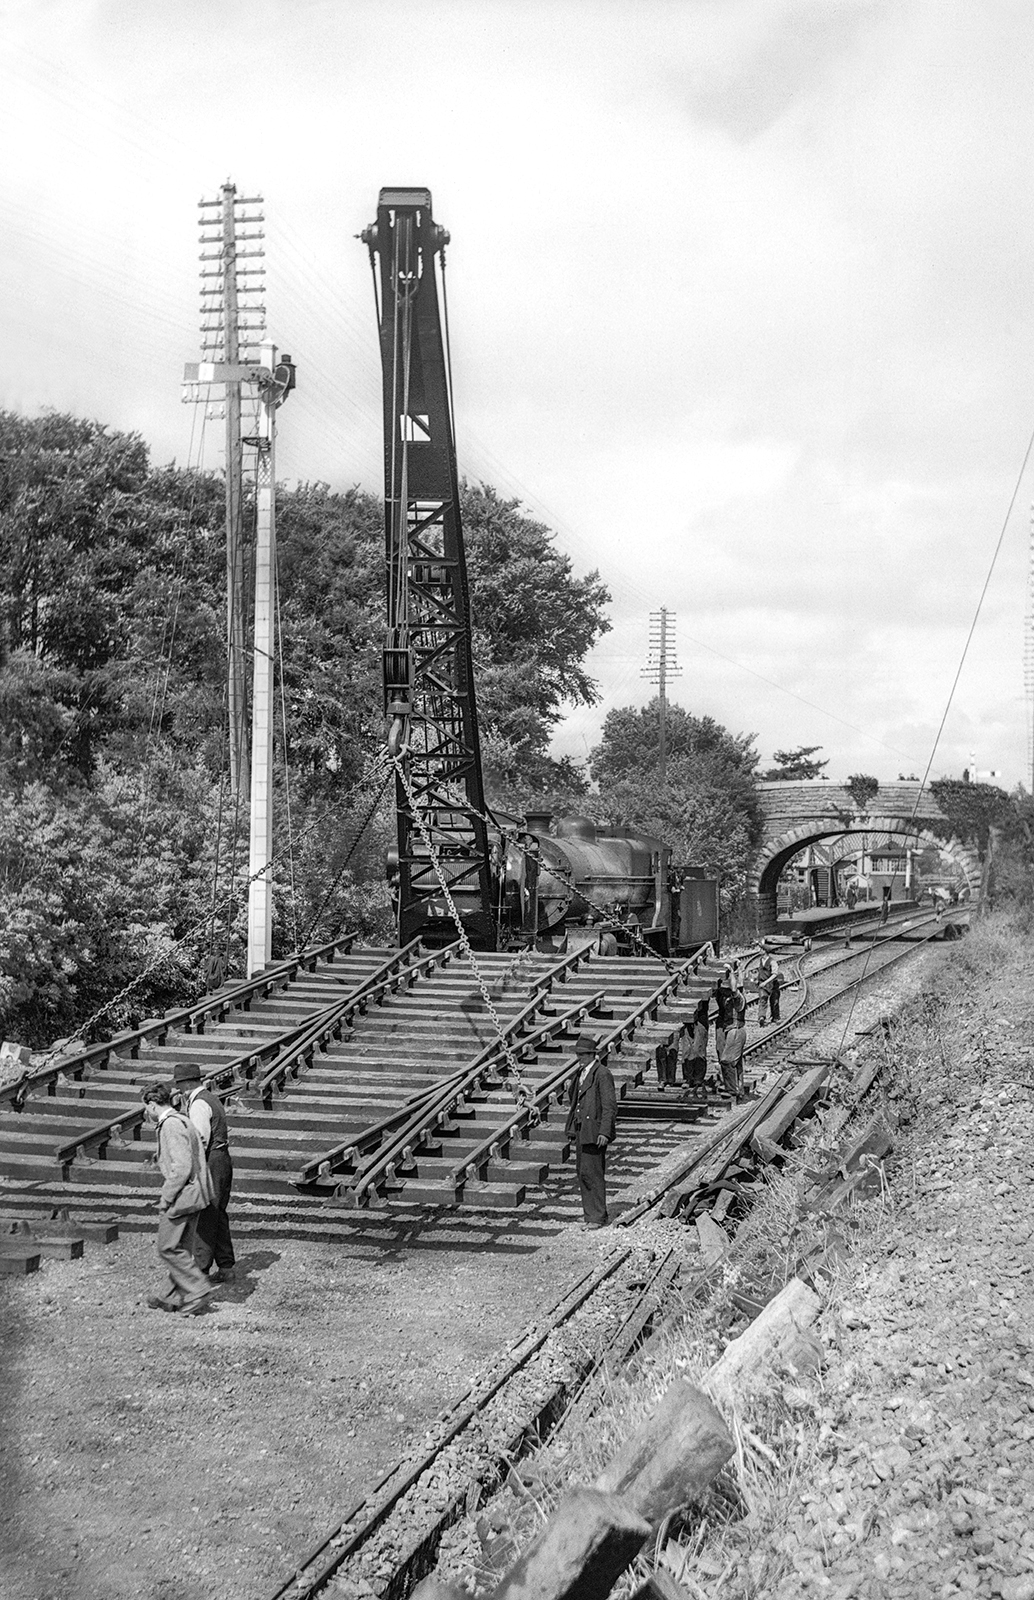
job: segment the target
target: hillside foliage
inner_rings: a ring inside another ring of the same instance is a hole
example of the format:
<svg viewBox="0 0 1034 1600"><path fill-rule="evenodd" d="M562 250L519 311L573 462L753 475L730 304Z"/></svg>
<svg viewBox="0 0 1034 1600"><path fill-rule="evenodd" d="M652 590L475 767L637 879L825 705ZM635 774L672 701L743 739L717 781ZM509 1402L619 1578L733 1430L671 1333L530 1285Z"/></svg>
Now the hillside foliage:
<svg viewBox="0 0 1034 1600"><path fill-rule="evenodd" d="M142 439L69 416L0 417L0 1033L37 1044L75 1027L105 1004L108 1029L199 992L214 972L240 970L246 899L246 809L230 803L225 751L225 568L222 483L217 476L152 464ZM363 777L383 734L381 711L383 512L375 496L315 483L278 494L278 574L282 648L277 660L276 835L278 845L276 955L347 925L387 939L390 912L382 865L393 819ZM463 486L486 766L499 785L579 782L575 769L549 759L549 737L565 706L597 698L584 656L607 628L607 593L595 572L578 578L544 526L486 486Z"/></svg>

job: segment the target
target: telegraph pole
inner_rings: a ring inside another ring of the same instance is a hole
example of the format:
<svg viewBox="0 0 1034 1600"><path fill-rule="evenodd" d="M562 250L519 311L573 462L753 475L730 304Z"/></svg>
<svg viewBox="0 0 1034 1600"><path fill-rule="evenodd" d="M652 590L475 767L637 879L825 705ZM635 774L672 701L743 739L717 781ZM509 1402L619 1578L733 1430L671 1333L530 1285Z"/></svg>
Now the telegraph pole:
<svg viewBox="0 0 1034 1600"><path fill-rule="evenodd" d="M242 258L263 256L263 248L241 249L245 241L262 241L262 231L242 231L263 220L262 215L240 209L261 205L261 197L240 197L229 181L222 186L219 199L200 201L202 262L219 263L202 269L202 279L218 279L213 287L202 286L202 353L234 368L255 355L258 338L264 335L264 306L254 304L253 296L262 292L264 265L241 266ZM227 697L231 795L236 803L248 790L246 650L246 599L242 489L241 382L225 382L225 507L227 606Z"/></svg>
<svg viewBox="0 0 1034 1600"><path fill-rule="evenodd" d="M256 478L256 517L254 607L254 641L248 931L248 977L260 972L271 958L273 867L272 793L273 737L275 516L275 417L277 394L272 381L262 382L257 434L251 442L257 451ZM272 377L276 368L276 347L268 340L260 346L260 367Z"/></svg>
<svg viewBox="0 0 1034 1600"><path fill-rule="evenodd" d="M667 688L669 680L680 675L682 670L677 661L675 650L675 613L662 606L659 611L650 614L650 637L648 665L641 669L641 675L658 686L659 716L658 779L662 784L666 781L667 759Z"/></svg>
<svg viewBox="0 0 1034 1600"><path fill-rule="evenodd" d="M262 241L262 231L241 231L263 220L261 213L248 215L236 209L262 204L258 198L237 197L233 184L223 184L219 200L199 202L203 208L218 208L216 216L202 218L203 260L219 263L201 275L219 279L218 287L203 287L202 361L184 367L185 400L206 401L212 385L220 385L225 392L228 688L231 784L237 800L250 788L248 943L248 976L261 971L271 958L273 873L272 794L275 574L275 413L296 383L290 355L277 362L276 346L265 336L265 307L248 298L260 292L264 266L240 266L241 257L262 257L263 248L240 249L243 241ZM247 732L245 597L245 543L243 535L242 454L244 446L256 450L256 506L251 760L249 764ZM253 431L245 435L241 415L257 412Z"/></svg>

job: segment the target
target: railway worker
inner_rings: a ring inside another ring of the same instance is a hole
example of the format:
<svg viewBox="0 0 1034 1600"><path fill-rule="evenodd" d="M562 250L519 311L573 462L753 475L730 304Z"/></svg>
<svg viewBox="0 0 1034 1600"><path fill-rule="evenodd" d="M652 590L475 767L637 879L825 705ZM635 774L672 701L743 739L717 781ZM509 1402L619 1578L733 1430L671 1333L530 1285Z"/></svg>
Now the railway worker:
<svg viewBox="0 0 1034 1600"><path fill-rule="evenodd" d="M722 976L712 993L717 1007L717 1015L715 1031L716 1045L720 1061L726 1031L731 1024L734 1015L736 996L741 995L738 962L724 967Z"/></svg>
<svg viewBox="0 0 1034 1600"><path fill-rule="evenodd" d="M615 1137L616 1115L616 1092L611 1071L597 1055L598 1040L591 1033L581 1033L575 1042L575 1052L579 1069L572 1082L569 1112L565 1129L568 1138L575 1142L578 1183L586 1230L593 1231L608 1224L605 1178L606 1150Z"/></svg>
<svg viewBox="0 0 1034 1600"><path fill-rule="evenodd" d="M203 1086L201 1072L196 1063L177 1063L173 1069L173 1087L181 1098L181 1105L199 1134L205 1152L212 1193L211 1201L199 1218L194 1246L195 1261L206 1276L215 1264L215 1281L219 1283L233 1282L235 1275L235 1258L227 1212L232 1185L233 1169L229 1150L227 1118L221 1099Z"/></svg>
<svg viewBox="0 0 1034 1600"><path fill-rule="evenodd" d="M759 963L757 980L759 993L758 1014L758 1025L762 1027L767 1025L770 1012L772 1023L780 1021L780 992L782 984L781 970L778 961L766 949Z"/></svg>
<svg viewBox="0 0 1034 1600"><path fill-rule="evenodd" d="M684 1021L679 1037L677 1050L684 1084L697 1093L703 1089L707 1068L707 1047L709 1027L710 996L704 996L697 1004L690 1018Z"/></svg>
<svg viewBox="0 0 1034 1600"><path fill-rule="evenodd" d="M677 1045L676 1041L661 1040L655 1048L655 1060L659 1092L665 1092L668 1086L674 1087L677 1080Z"/></svg>
<svg viewBox="0 0 1034 1600"><path fill-rule="evenodd" d="M737 991L731 1003L729 1025L725 1030L719 1056L723 1081L726 1092L738 1102L745 1098L743 1071L743 1059L746 1042L746 1004L742 993Z"/></svg>
<svg viewBox="0 0 1034 1600"><path fill-rule="evenodd" d="M152 1083L142 1090L145 1119L156 1131L156 1160L164 1181L158 1201L157 1255L169 1274L169 1283L164 1292L147 1300L152 1308L191 1316L204 1309L214 1287L194 1260L194 1244L198 1218L210 1200L208 1171L201 1139L190 1120L172 1105L172 1089L165 1083Z"/></svg>

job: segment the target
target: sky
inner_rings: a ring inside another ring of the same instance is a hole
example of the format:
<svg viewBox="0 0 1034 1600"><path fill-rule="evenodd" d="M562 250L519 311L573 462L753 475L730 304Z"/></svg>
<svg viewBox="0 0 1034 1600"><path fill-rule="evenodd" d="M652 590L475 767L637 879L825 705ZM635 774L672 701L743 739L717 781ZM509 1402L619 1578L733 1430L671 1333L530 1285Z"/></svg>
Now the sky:
<svg viewBox="0 0 1034 1600"><path fill-rule="evenodd" d="M583 761L610 706L645 703L649 615L663 605L676 615L679 704L756 737L764 765L777 749L820 744L834 776L994 770L1008 787L1031 777L1022 655L1034 468L1020 474L1034 422L1033 6L1015 0L279 0L0 0L0 328L0 405L30 414L55 407L141 433L157 459L222 468L221 428L181 402L182 365L199 355L197 202L228 180L264 200L268 332L298 363L298 389L279 415L278 477L381 490L380 379L368 254L356 240L385 184L429 186L437 220L449 229L448 278L459 465L547 522L578 573L597 568L612 595L611 630L590 658L602 702L565 718L553 749ZM990 581L961 673L963 650L989 570Z"/></svg>

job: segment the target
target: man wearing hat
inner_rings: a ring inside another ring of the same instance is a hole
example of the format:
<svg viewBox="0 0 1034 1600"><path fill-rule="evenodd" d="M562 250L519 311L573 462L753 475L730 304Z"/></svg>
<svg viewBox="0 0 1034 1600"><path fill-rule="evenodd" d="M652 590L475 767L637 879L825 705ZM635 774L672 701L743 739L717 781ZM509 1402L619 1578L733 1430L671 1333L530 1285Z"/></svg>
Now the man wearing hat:
<svg viewBox="0 0 1034 1600"><path fill-rule="evenodd" d="M575 1142L578 1180L586 1229L593 1230L606 1226L608 1219L605 1182L605 1158L607 1145L614 1139L616 1118L616 1093L612 1074L597 1055L598 1040L592 1035L582 1032L575 1041L575 1053L579 1069L572 1082L570 1105L565 1132Z"/></svg>
<svg viewBox="0 0 1034 1600"><path fill-rule="evenodd" d="M202 1272L208 1273L214 1261L217 1271L215 1277L216 1282L232 1282L235 1275L235 1258L227 1214L233 1175L232 1163L229 1151L227 1118L221 1099L203 1086L200 1068L194 1063L177 1063L173 1069L173 1085L181 1100L181 1106L198 1133L205 1151L213 1199L198 1219L194 1249L195 1260Z"/></svg>

